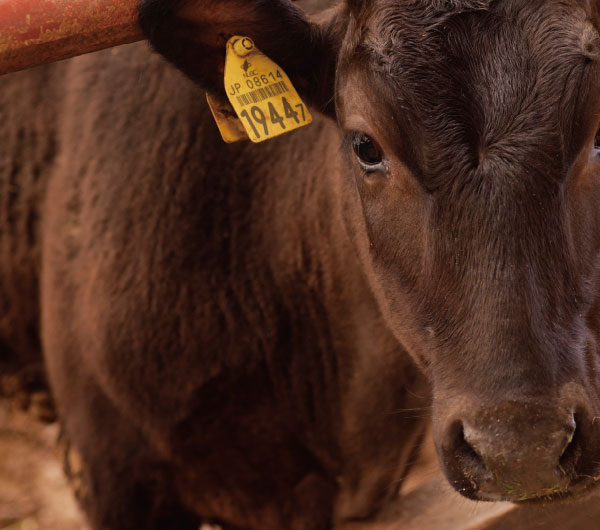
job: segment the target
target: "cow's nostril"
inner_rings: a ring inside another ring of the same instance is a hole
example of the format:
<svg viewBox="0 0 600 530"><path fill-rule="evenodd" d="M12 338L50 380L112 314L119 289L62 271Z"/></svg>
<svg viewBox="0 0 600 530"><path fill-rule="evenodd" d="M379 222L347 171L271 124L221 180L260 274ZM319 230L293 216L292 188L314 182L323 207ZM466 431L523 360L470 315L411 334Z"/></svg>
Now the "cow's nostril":
<svg viewBox="0 0 600 530"><path fill-rule="evenodd" d="M579 456L580 448L580 435L581 437L580 429L577 428L577 415L573 413L572 422L572 431L566 443L562 453L559 459L559 470L562 474L567 475L573 473Z"/></svg>
<svg viewBox="0 0 600 530"><path fill-rule="evenodd" d="M455 489L463 495L474 500L478 500L478 493L483 485L493 479L482 457L469 441L469 430L460 419L450 425L446 432L442 447L441 462L448 477Z"/></svg>
<svg viewBox="0 0 600 530"><path fill-rule="evenodd" d="M486 469L483 459L481 457L467 439L465 435L465 430L462 422L457 422L453 427L453 433L455 453L457 457L461 462L465 468L484 470Z"/></svg>

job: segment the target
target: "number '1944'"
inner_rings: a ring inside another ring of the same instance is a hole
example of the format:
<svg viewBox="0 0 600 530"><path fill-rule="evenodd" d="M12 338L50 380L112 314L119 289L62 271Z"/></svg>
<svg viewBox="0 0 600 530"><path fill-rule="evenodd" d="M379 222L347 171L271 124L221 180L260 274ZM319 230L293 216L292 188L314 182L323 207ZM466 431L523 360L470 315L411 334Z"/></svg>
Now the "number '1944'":
<svg viewBox="0 0 600 530"><path fill-rule="evenodd" d="M274 128L278 127L282 130L286 130L286 120L294 120L295 124L299 124L306 121L306 117L303 103L292 106L284 95L281 100L283 116L271 101L268 102L268 117L258 106L254 105L248 109L241 110L240 117L246 119L257 140L261 138L261 132L266 136L279 132ZM273 127L270 132L269 127Z"/></svg>

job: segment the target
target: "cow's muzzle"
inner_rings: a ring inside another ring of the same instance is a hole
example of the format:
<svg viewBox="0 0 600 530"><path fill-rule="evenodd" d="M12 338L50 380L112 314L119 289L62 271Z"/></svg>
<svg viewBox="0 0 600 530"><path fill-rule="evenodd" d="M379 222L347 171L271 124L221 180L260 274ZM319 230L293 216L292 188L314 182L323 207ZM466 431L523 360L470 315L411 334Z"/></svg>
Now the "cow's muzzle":
<svg viewBox="0 0 600 530"><path fill-rule="evenodd" d="M470 411L451 414L436 426L436 443L442 466L451 484L464 496L477 500L500 501L516 501L549 500L567 496L576 491L580 491L598 480L600 463L594 450L597 444L590 443L594 437L594 421L583 407L529 399L505 401L495 405L483 407L472 407Z"/></svg>

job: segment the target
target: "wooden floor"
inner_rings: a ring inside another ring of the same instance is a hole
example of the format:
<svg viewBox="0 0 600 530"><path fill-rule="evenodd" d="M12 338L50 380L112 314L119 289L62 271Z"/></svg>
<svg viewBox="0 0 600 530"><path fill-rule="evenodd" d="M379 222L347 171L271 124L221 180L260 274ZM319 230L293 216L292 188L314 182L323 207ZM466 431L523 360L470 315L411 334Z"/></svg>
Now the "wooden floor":
<svg viewBox="0 0 600 530"><path fill-rule="evenodd" d="M463 498L453 491L441 475L430 440L413 475L408 480L406 490L395 505L382 514L376 523L356 523L339 526L334 530L600 530L600 493L579 502L537 507L519 507L509 503L476 503ZM58 433L57 424L42 424L0 400L0 530L89 530L76 504L64 478L56 444Z"/></svg>

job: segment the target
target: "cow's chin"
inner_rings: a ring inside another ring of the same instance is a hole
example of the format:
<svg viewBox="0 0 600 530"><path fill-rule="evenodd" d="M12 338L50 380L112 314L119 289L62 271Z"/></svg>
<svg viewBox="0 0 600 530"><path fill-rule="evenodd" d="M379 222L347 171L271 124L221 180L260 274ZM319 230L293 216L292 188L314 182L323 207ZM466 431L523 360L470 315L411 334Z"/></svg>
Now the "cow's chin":
<svg viewBox="0 0 600 530"><path fill-rule="evenodd" d="M549 504L553 505L572 502L581 500L591 495L600 493L600 475L596 477L590 477L577 483L566 489L559 490L535 495L530 497L523 495L503 495L499 493L491 493L479 490L455 488L457 492L470 500L482 502L511 502L518 505L533 506L540 506Z"/></svg>
<svg viewBox="0 0 600 530"><path fill-rule="evenodd" d="M559 492L544 496L535 497L528 499L519 499L515 500L511 499L506 499L520 505L539 505L565 503L581 500L593 494L598 494L600 491L598 487L600 483L600 477L586 479L586 481L575 485L563 492Z"/></svg>

